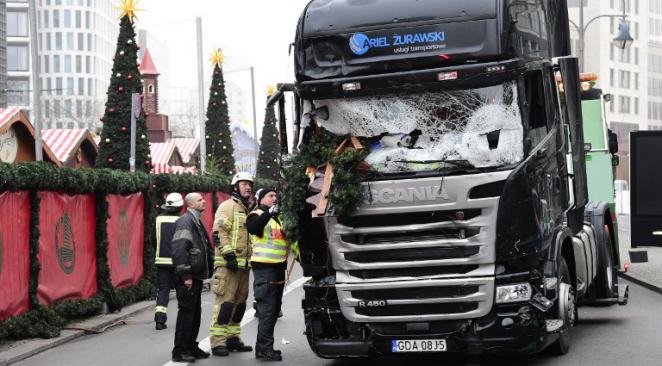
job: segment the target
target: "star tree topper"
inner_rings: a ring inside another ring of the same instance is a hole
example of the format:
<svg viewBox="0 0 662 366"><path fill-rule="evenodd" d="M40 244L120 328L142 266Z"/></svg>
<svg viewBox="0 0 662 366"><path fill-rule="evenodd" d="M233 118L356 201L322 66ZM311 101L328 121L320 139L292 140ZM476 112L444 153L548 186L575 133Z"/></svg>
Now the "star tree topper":
<svg viewBox="0 0 662 366"><path fill-rule="evenodd" d="M218 49L214 51L209 59L213 67L217 66L218 65L220 67L224 60L224 56L221 50L219 49Z"/></svg>
<svg viewBox="0 0 662 366"><path fill-rule="evenodd" d="M118 19L122 19L124 16L128 16L132 23L137 19L136 12L144 10L137 7L139 0L120 0L122 5L114 7L117 9L122 11Z"/></svg>
<svg viewBox="0 0 662 366"><path fill-rule="evenodd" d="M267 96L272 96L276 91L276 87L273 85L269 85L267 88Z"/></svg>

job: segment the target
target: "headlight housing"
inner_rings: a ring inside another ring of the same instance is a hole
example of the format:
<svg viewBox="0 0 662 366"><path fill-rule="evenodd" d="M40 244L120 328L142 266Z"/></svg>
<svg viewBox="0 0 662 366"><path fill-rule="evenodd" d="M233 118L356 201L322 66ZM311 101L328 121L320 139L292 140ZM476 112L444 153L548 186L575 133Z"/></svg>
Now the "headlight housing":
<svg viewBox="0 0 662 366"><path fill-rule="evenodd" d="M532 294L532 286L528 283L519 283L521 284L516 284L500 286L497 286L496 291L496 304L505 304L512 303L530 301Z"/></svg>

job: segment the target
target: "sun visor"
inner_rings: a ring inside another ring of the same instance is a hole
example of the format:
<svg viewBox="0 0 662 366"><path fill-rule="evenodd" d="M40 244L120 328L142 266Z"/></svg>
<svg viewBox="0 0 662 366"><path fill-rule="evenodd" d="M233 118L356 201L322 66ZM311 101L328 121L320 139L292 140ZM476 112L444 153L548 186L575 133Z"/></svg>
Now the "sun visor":
<svg viewBox="0 0 662 366"><path fill-rule="evenodd" d="M456 64L469 60L485 60L498 61L508 57L502 50L502 42L496 18L479 20L377 30L304 38L302 44L305 57L302 69L299 74L305 80L313 80L424 69Z"/></svg>

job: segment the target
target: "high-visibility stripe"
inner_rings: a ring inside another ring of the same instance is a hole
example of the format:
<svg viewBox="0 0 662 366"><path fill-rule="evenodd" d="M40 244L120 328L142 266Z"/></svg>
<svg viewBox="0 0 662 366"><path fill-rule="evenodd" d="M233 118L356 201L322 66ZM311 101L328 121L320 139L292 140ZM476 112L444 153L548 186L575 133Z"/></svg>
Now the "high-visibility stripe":
<svg viewBox="0 0 662 366"><path fill-rule="evenodd" d="M167 307L161 306L156 306L155 308L155 312L158 313L167 313Z"/></svg>
<svg viewBox="0 0 662 366"><path fill-rule="evenodd" d="M155 264L172 265L173 263L171 258L157 257L156 256L155 263Z"/></svg>
<svg viewBox="0 0 662 366"><path fill-rule="evenodd" d="M228 326L227 329L227 334L232 335L239 335L240 333L240 326Z"/></svg>
<svg viewBox="0 0 662 366"><path fill-rule="evenodd" d="M270 243L257 242L255 243L254 244L254 249L259 248L263 250L281 250L285 251L287 248L287 243L283 242L283 243L274 242Z"/></svg>
<svg viewBox="0 0 662 366"><path fill-rule="evenodd" d="M216 267L222 266L226 266L227 262L223 257L215 256L214 265ZM244 267L248 268L250 263L246 258L236 258L239 267Z"/></svg>
<svg viewBox="0 0 662 366"><path fill-rule="evenodd" d="M211 335L218 336L226 336L228 333L227 329L223 328L210 328L210 330L209 331Z"/></svg>
<svg viewBox="0 0 662 366"><path fill-rule="evenodd" d="M263 263L278 263L287 261L288 251L288 243L285 237L282 233L281 226L276 220L270 219L264 230L264 233L262 237L252 236L253 240L253 251L251 261ZM256 213L261 214L262 210L257 210Z"/></svg>

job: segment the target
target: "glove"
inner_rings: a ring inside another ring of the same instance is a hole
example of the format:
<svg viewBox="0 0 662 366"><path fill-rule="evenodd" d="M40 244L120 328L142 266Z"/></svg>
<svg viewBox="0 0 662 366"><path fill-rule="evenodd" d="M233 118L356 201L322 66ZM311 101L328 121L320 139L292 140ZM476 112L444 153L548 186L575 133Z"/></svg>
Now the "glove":
<svg viewBox="0 0 662 366"><path fill-rule="evenodd" d="M279 207L276 204L269 209L270 216L275 217L279 215L280 211Z"/></svg>
<svg viewBox="0 0 662 366"><path fill-rule="evenodd" d="M238 264L236 257L236 255L233 251L224 255L224 259L226 260L226 264L227 268L234 272L235 272L239 269Z"/></svg>

